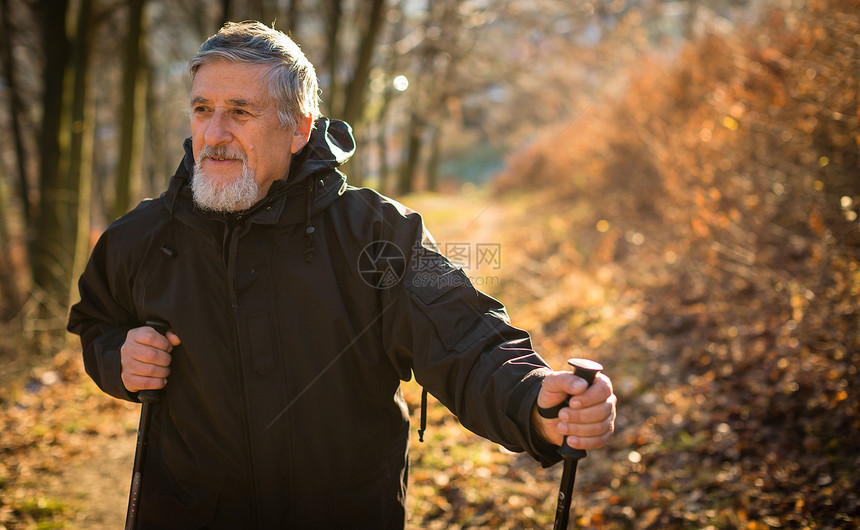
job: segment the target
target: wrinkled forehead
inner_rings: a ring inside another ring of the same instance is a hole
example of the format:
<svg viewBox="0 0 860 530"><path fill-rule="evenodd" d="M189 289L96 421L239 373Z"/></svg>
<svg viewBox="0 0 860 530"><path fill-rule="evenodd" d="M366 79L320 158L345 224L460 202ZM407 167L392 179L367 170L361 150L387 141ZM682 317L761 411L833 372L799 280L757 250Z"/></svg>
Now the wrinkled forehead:
<svg viewBox="0 0 860 530"><path fill-rule="evenodd" d="M237 106L262 108L270 104L270 97L267 89L266 76L269 69L266 65L225 61L218 61L201 65L192 81L190 96L191 103L206 101L216 101L229 102Z"/></svg>

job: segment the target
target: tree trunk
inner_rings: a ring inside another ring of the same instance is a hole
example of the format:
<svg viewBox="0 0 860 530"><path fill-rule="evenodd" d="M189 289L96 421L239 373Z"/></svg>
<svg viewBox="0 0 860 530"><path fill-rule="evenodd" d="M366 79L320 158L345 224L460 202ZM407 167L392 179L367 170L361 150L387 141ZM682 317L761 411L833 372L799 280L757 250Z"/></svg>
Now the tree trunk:
<svg viewBox="0 0 860 530"><path fill-rule="evenodd" d="M84 228L88 232L89 207L81 214L78 201L88 204L90 189L93 121L92 106L87 104L88 79L93 32L93 0L81 0L77 13L74 34L71 40L66 31L67 2L62 0L45 3L42 15L45 61L43 126L41 139L40 202L31 255L31 265L34 282L48 296L42 300L56 302L55 311L67 308L70 283L74 274L76 249L79 232L78 222L81 215L85 216ZM71 47L72 52L71 61L68 51Z"/></svg>
<svg viewBox="0 0 860 530"><path fill-rule="evenodd" d="M141 176L141 157L145 126L145 98L146 94L145 63L142 56L144 34L143 21L145 0L128 0L127 31L124 50L124 67L123 71L119 159L117 168L116 195L112 212L113 218L117 218L129 210L133 200L139 195Z"/></svg>
<svg viewBox="0 0 860 530"><path fill-rule="evenodd" d="M15 66L13 50L13 30L10 20L9 0L1 0L0 6L2 12L2 37L0 37L0 48L2 48L2 57L6 85L9 95L8 99L12 133L15 149L18 187L18 196L21 203L21 211L25 219L31 217L33 213L31 208L29 194L30 188L27 164L27 157L21 127L20 112L24 109L17 84L17 74Z"/></svg>
<svg viewBox="0 0 860 530"><path fill-rule="evenodd" d="M327 61L329 72L329 79L327 101L329 112L332 117L336 117L336 109L342 109L340 102L344 100L344 96L339 91L338 73L340 57L339 51L338 39L342 17L342 0L329 0L327 13L328 17L327 42Z"/></svg>
<svg viewBox="0 0 860 530"><path fill-rule="evenodd" d="M82 0L76 26L73 67L74 71L74 88L72 110L72 123L69 174L69 182L70 196L78 199L69 203L68 218L72 228L73 244L68 285L69 289L68 300L75 300L77 295L76 280L83 272L89 253L94 129L95 125L93 97L91 93L91 54L95 30L93 26L93 0Z"/></svg>
<svg viewBox="0 0 860 530"><path fill-rule="evenodd" d="M294 37L298 29L300 5L300 0L288 0L286 11L286 19L283 23L283 29L288 36Z"/></svg>
<svg viewBox="0 0 860 530"><path fill-rule="evenodd" d="M388 139L386 117L387 102L379 116L378 122L377 141L379 156L379 177L378 188L380 193L387 194L389 185L388 183L390 171L390 167L388 161Z"/></svg>
<svg viewBox="0 0 860 530"><path fill-rule="evenodd" d="M217 29L219 29L227 22L231 20L232 12L232 4L231 0L221 0L221 12L220 23Z"/></svg>
<svg viewBox="0 0 860 530"><path fill-rule="evenodd" d="M370 12L368 16L367 25L359 45L358 54L352 78L342 96L343 110L341 114L342 119L351 125L356 132L365 130L363 124L365 100L370 74L373 53L385 15L385 0L373 0ZM348 161L341 170L347 173L351 170L351 161ZM356 133L356 138L360 141L362 136Z"/></svg>
<svg viewBox="0 0 860 530"><path fill-rule="evenodd" d="M142 47L143 60L146 70L146 92L145 123L149 124L148 143L149 149L147 157L148 189L150 196L156 196L167 187L168 179L172 174L175 162L168 159L167 132L164 113L160 104L162 98L158 86L158 81L152 59L146 47Z"/></svg>
<svg viewBox="0 0 860 530"><path fill-rule="evenodd" d="M18 277L12 256L13 250L12 237L8 229L6 207L7 203L6 187L0 179L0 242L4 245L0 249L0 322L5 322L17 313L21 306L21 300L20 291L17 283Z"/></svg>
<svg viewBox="0 0 860 530"><path fill-rule="evenodd" d="M356 128L360 125L364 108L364 102L369 80L374 49L385 17L385 0L373 0L366 29L359 45L358 57L352 78L346 90L342 118Z"/></svg>
<svg viewBox="0 0 860 530"><path fill-rule="evenodd" d="M68 131L62 126L70 121L64 117L64 94L71 94L71 90L65 90L69 44L66 28L66 19L68 8L68 0L49 0L44 2L40 15L44 56L42 110L42 120L39 149L40 170L39 177L39 204L33 227L30 252L32 275L36 286L50 293L65 292L66 281L60 281L63 277L62 268L68 264L69 248L65 202L68 198L68 190L65 175L61 170L61 145L69 146L60 137Z"/></svg>
<svg viewBox="0 0 860 530"><path fill-rule="evenodd" d="M381 193L386 194L394 192L390 179L392 175L392 169L389 163L389 140L391 136L389 124L389 111L399 91L393 87L391 80L382 91L381 96L382 100L379 106L379 110L374 118L377 130L376 139L379 155L379 179L378 188ZM392 8L396 21L391 28L391 42L397 42L405 36L405 18L403 14L403 2L397 2ZM387 72L398 72L401 56L393 46L384 46L383 69Z"/></svg>
<svg viewBox="0 0 860 530"><path fill-rule="evenodd" d="M413 191L415 186L415 176L420 158L424 128L424 124L421 118L417 112L413 112L411 118L408 132L407 151L404 163L402 164L398 182L398 194L404 195Z"/></svg>
<svg viewBox="0 0 860 530"><path fill-rule="evenodd" d="M241 18L248 20L257 20L266 25L270 24L265 15L265 6L263 0L247 0L247 6L246 16Z"/></svg>
<svg viewBox="0 0 860 530"><path fill-rule="evenodd" d="M442 124L437 124L432 127L432 137L429 156L426 167L427 183L427 190L433 192L438 191L438 179L442 133L441 135Z"/></svg>

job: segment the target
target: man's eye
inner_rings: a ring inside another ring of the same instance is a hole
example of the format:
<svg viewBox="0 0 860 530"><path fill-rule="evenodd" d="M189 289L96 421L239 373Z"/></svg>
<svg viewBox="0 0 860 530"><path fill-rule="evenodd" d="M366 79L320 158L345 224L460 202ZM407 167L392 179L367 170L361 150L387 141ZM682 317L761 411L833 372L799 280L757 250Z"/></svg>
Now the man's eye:
<svg viewBox="0 0 860 530"><path fill-rule="evenodd" d="M208 111L208 108L204 106L196 106L192 108L192 112L196 114L204 113Z"/></svg>
<svg viewBox="0 0 860 530"><path fill-rule="evenodd" d="M247 116L251 114L247 111L243 109L234 109L234 114L241 116Z"/></svg>

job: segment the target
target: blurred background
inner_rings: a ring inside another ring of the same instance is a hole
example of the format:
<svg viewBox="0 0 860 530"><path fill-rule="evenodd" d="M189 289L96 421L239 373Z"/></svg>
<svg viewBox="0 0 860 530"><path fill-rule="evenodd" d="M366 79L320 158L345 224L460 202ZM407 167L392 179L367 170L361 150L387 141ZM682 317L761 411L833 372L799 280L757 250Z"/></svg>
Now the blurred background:
<svg viewBox="0 0 860 530"><path fill-rule="evenodd" d="M348 172L353 185L370 185L394 195L444 186L444 182L483 182L502 167L505 156L539 132L569 120L597 99L624 91L627 81L626 65L646 52L667 62L676 57L682 42L706 27L727 27L754 16L760 7L755 0L671 1L514 1L334 0L319 2L296 0L131 0L3 0L2 32L3 76L0 121L6 140L1 155L3 240L28 251L26 265L19 255L3 256L3 314L15 314L32 286L65 307L70 279L77 276L91 236L145 197L160 194L182 156L182 140L189 135L187 62L202 42L228 20L256 19L284 30L298 42L317 69L321 84L324 115L348 121L354 128L360 148Z"/></svg>
<svg viewBox="0 0 860 530"><path fill-rule="evenodd" d="M187 59L227 20L257 19L288 32L317 67L325 116L347 120L354 128L359 150L345 171L353 185L371 186L421 210L440 241L499 245L503 267L469 270L474 282L509 305L515 324L532 331L537 348L559 369L574 351L599 359L613 377L620 400L618 429L612 445L584 476L574 518L581 526L645 528L848 528L860 525L860 458L854 438L860 430L858 307L860 298L859 149L860 5L857 0L325 0L0 0L0 132L0 372L3 437L0 442L0 527L95 527L93 511L42 488L79 460L133 433L136 411L106 399L82 376L74 343L63 331L68 308L77 296L75 284L95 239L108 224L145 197L161 194L182 156L182 140L189 135ZM416 528L529 527L551 525L558 470L543 470L476 439L438 408L430 408L435 445L418 447L413 461L411 522Z"/></svg>

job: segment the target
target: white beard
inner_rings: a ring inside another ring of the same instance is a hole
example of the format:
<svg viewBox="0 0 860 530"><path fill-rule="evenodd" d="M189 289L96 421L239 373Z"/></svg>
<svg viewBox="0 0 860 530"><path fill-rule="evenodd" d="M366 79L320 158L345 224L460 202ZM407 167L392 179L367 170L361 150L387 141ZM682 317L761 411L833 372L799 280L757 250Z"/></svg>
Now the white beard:
<svg viewBox="0 0 860 530"><path fill-rule="evenodd" d="M244 157L239 153L232 153L223 148L211 148L204 146L193 169L193 176L191 185L194 203L202 209L219 213L226 213L243 211L248 209L255 204L259 191L259 186L256 181L254 172L248 168ZM242 171L236 179L223 185L206 175L199 162L206 156L220 158L231 158L242 160Z"/></svg>

